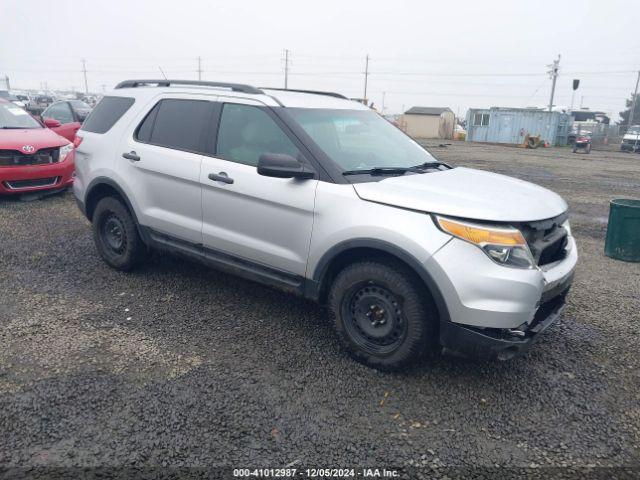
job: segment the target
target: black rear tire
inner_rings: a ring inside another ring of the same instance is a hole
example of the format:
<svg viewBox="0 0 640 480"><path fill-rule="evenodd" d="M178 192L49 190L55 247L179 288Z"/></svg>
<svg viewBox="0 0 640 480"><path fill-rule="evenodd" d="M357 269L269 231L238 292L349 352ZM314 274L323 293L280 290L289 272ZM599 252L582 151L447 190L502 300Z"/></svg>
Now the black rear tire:
<svg viewBox="0 0 640 480"><path fill-rule="evenodd" d="M424 354L437 346L438 318L437 311L428 293L415 274L400 263L382 260L357 262L344 268L336 277L330 288L328 303L330 313L341 344L354 359L371 367L385 371L396 370L415 361Z"/></svg>
<svg viewBox="0 0 640 480"><path fill-rule="evenodd" d="M136 223L128 209L117 197L105 197L99 201L95 208L92 221L94 241L99 254L108 265L117 270L124 271L129 271L143 263L147 256L147 249L139 235Z"/></svg>

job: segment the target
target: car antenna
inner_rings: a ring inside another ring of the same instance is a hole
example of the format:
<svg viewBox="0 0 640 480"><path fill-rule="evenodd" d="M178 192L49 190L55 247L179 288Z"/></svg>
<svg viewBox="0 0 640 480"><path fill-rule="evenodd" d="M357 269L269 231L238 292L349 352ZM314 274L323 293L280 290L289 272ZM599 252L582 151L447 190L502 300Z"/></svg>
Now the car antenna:
<svg viewBox="0 0 640 480"><path fill-rule="evenodd" d="M166 81L167 79L167 77L161 67L162 66L158 66L159 69L163 76Z"/></svg>

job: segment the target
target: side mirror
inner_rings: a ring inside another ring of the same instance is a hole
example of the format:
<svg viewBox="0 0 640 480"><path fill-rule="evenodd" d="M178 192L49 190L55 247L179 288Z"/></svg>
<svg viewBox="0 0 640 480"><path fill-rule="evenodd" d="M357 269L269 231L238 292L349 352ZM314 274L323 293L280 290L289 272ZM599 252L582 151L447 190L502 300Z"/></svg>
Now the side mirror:
<svg viewBox="0 0 640 480"><path fill-rule="evenodd" d="M61 123L57 120L50 118L44 118L44 123L47 128L53 128L60 127L61 125Z"/></svg>
<svg viewBox="0 0 640 480"><path fill-rule="evenodd" d="M260 155L257 168L258 174L265 176L279 178L286 178L309 179L314 177L315 173L309 169L301 162L292 156L285 154L264 153Z"/></svg>

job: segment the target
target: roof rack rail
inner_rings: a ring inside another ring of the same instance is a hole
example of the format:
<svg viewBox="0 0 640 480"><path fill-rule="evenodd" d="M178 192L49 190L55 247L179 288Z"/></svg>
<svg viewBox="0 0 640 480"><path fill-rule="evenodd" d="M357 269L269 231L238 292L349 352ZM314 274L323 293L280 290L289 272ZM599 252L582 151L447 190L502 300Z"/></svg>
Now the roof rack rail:
<svg viewBox="0 0 640 480"><path fill-rule="evenodd" d="M295 89L283 88L263 87L259 87L262 89L268 90L285 91L289 91L293 92L313 94L329 96L337 98L344 99L348 100L348 98L340 93L333 92L319 91L311 90Z"/></svg>
<svg viewBox="0 0 640 480"><path fill-rule="evenodd" d="M256 94L264 94L261 90L255 87L249 85L233 83L190 80L149 79L142 80L126 80L121 82L116 85L116 89L141 87L154 85L158 87L167 87L173 85L184 85L203 86L223 88L227 88L233 91L238 92Z"/></svg>

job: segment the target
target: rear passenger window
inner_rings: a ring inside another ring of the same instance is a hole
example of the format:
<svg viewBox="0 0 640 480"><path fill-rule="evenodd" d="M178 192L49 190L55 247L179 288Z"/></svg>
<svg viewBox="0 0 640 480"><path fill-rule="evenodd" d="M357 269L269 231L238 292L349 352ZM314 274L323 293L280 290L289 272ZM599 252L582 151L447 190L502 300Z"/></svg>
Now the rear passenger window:
<svg viewBox="0 0 640 480"><path fill-rule="evenodd" d="M114 97L106 96L99 102L83 123L82 130L102 134L107 132L124 114L134 103L134 99L126 97Z"/></svg>
<svg viewBox="0 0 640 480"><path fill-rule="evenodd" d="M207 101L193 100L167 99L160 101L145 118L137 130L136 139L143 142L174 149L197 152L202 152L203 128L208 121L211 111L211 103Z"/></svg>
<svg viewBox="0 0 640 480"><path fill-rule="evenodd" d="M265 153L287 154L294 157L298 157L299 151L292 142L270 116L260 108L248 105L234 104L224 104L217 139L216 155L224 159L257 167L259 157Z"/></svg>

